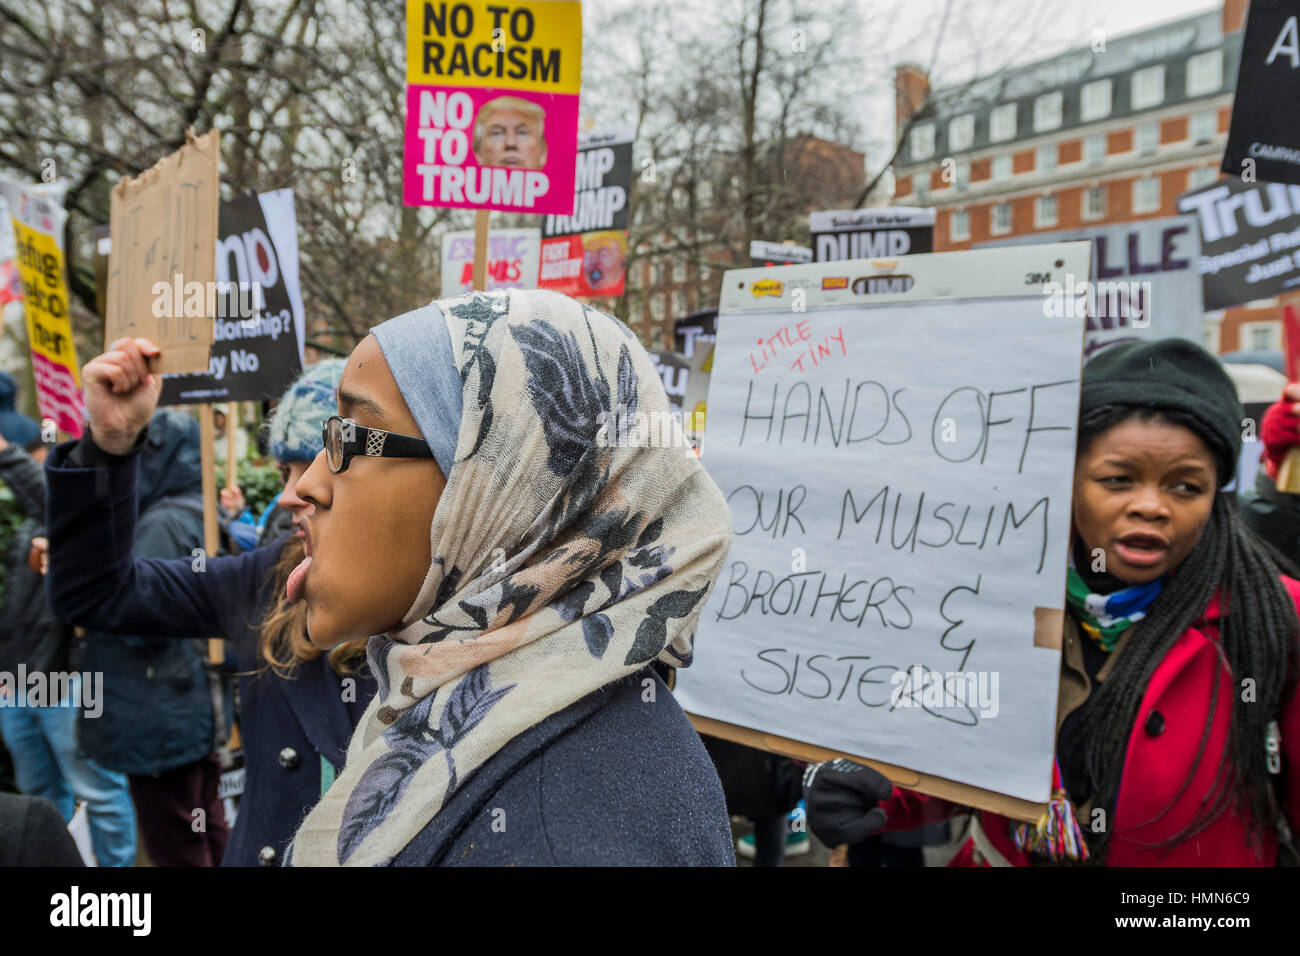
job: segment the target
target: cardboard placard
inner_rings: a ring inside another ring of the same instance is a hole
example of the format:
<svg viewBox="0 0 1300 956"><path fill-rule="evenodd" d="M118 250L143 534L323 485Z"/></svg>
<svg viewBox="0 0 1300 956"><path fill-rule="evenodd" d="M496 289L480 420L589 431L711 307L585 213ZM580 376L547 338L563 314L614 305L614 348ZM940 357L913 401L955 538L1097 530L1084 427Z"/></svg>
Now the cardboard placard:
<svg viewBox="0 0 1300 956"><path fill-rule="evenodd" d="M627 127L581 134L579 139L573 214L568 216L552 215L543 218L539 287L578 297L620 296L624 293L627 253L628 221L634 129Z"/></svg>
<svg viewBox="0 0 1300 956"><path fill-rule="evenodd" d="M190 133L186 144L137 177L126 177L114 187L111 196L110 229L112 240L109 263L105 346L120 337L147 337L163 352L153 366L154 372L177 373L205 371L208 367L215 311L220 143L218 130L196 138ZM180 282L184 301L165 303L160 299L161 291Z"/></svg>
<svg viewBox="0 0 1300 956"><path fill-rule="evenodd" d="M903 256L930 252L933 248L933 233L937 214L933 208L876 208L868 209L815 211L810 214L810 228L814 257L816 262Z"/></svg>
<svg viewBox="0 0 1300 956"><path fill-rule="evenodd" d="M80 437L85 413L77 359L69 315L70 301L65 275L66 267L63 245L64 224L67 214L61 204L62 187L24 186L5 182L0 187L10 212L0 229L13 235L16 269L22 288L22 299L38 405L42 418L54 421L58 429L74 437Z"/></svg>
<svg viewBox="0 0 1300 956"><path fill-rule="evenodd" d="M486 276L484 290L511 288L534 289L538 287L538 280L541 234L537 228L495 229L488 234ZM477 231L445 232L442 238L442 297L447 298L461 295L475 288L473 270L477 245Z"/></svg>
<svg viewBox="0 0 1300 956"><path fill-rule="evenodd" d="M216 278L222 289L217 298L217 317L213 320L214 338L208 365L203 373L165 376L159 405L278 399L301 372L303 309L298 281L296 227L292 191L279 190L265 194L246 193L221 204Z"/></svg>
<svg viewBox="0 0 1300 956"><path fill-rule="evenodd" d="M1050 242L1090 241L1093 247L1091 276L1061 276L1062 283L1084 291L1089 308L1086 325L1084 353L1087 359L1103 348L1122 342L1157 338L1181 337L1200 344L1204 338L1199 231L1193 217L1183 216L1095 226L1015 237L977 244L976 248L1035 245Z"/></svg>
<svg viewBox="0 0 1300 956"><path fill-rule="evenodd" d="M842 262L728 272L724 278L701 457L731 508L735 538L698 625L694 663L679 673L675 695L692 715L906 771L897 783L1023 817L1049 797L1060 662L1059 631L1064 599L1084 311L1078 302L1060 309L1061 278L1089 273L1090 246L1085 242L910 257L897 266L913 279L908 291L864 299L833 279L872 269L872 263Z"/></svg>
<svg viewBox="0 0 1300 956"><path fill-rule="evenodd" d="M1183 194L1177 199L1180 211L1194 215L1198 225L1201 252L1196 263L1202 278L1204 309L1216 310L1296 290L1300 285L1300 186L1229 179Z"/></svg>
<svg viewBox="0 0 1300 956"><path fill-rule="evenodd" d="M1249 168L1257 181L1300 185L1300 129L1295 122L1297 100L1300 96L1300 22L1294 0L1251 0L1244 34L1228 139L1221 167L1223 172L1239 178Z"/></svg>
<svg viewBox="0 0 1300 956"><path fill-rule="evenodd" d="M407 85L403 180L405 204L544 214L572 212L581 71L582 21L578 0L454 0L408 0L406 7L407 35Z"/></svg>

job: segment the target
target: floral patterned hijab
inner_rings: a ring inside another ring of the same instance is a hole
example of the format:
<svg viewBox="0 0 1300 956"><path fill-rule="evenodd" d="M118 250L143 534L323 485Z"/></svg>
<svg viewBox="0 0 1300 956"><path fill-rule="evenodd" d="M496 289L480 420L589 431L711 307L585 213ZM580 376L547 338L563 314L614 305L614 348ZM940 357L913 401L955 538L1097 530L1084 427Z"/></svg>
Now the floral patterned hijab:
<svg viewBox="0 0 1300 956"><path fill-rule="evenodd" d="M367 652L380 688L350 741L346 769L302 824L290 852L293 865L381 865L387 863L427 825L465 780L514 737L600 688L660 660L682 668L691 662L695 625L730 543L731 521L724 499L687 444L635 426L668 420L672 410L654 365L626 325L557 293L512 291L444 300L432 314L447 326L463 399L455 459L431 525L432 566L400 629L371 639Z"/></svg>

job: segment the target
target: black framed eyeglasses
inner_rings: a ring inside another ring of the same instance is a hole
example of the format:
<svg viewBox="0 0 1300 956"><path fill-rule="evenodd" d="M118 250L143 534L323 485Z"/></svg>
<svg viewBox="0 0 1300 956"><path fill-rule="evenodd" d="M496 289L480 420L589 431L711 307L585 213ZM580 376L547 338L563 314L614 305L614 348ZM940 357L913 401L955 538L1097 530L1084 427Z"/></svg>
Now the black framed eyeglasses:
<svg viewBox="0 0 1300 956"><path fill-rule="evenodd" d="M423 438L399 434L359 425L353 421L336 415L329 418L323 425L323 441L327 464L331 472L336 474L346 471L352 458L357 455L392 458L433 458L433 453Z"/></svg>

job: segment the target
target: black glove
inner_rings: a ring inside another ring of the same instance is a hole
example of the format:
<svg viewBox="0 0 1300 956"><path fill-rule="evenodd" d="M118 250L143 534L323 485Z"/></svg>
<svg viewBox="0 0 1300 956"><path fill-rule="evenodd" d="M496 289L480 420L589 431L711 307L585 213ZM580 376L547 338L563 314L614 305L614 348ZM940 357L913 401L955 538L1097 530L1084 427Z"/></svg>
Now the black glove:
<svg viewBox="0 0 1300 956"><path fill-rule="evenodd" d="M809 828L826 846L857 843L882 830L887 822L887 814L876 804L892 795L893 786L887 778L871 768L843 759L810 765L804 775L803 786Z"/></svg>

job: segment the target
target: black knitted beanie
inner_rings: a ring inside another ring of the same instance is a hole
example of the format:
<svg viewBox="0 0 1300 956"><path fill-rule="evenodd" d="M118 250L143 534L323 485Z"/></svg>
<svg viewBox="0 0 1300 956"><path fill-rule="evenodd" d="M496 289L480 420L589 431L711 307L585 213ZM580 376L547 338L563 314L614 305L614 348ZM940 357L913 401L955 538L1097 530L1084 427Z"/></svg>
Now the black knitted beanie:
<svg viewBox="0 0 1300 956"><path fill-rule="evenodd" d="M1193 417L1200 426L1199 435L1212 450L1226 449L1231 460L1219 462L1220 488L1234 476L1242 444L1243 412L1233 383L1219 361L1204 349L1188 340L1171 338L1118 344L1102 350L1084 366L1080 399L1080 416L1106 405L1181 411Z"/></svg>

